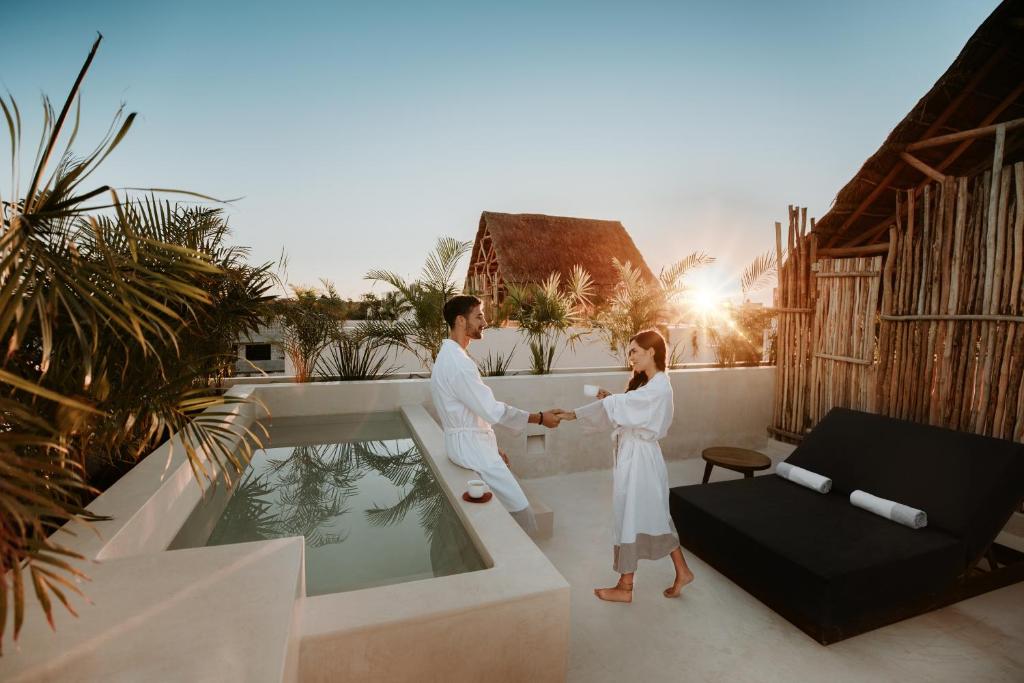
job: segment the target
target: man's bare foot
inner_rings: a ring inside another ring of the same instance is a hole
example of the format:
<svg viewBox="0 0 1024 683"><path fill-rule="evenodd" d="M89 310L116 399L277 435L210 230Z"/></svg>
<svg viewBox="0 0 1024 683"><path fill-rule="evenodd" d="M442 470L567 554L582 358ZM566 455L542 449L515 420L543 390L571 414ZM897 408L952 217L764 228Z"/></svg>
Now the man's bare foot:
<svg viewBox="0 0 1024 683"><path fill-rule="evenodd" d="M681 593L682 588L693 581L694 577L693 573L687 569L681 574L677 574L676 578L672 586L664 591L663 594L666 598L677 598Z"/></svg>
<svg viewBox="0 0 1024 683"><path fill-rule="evenodd" d="M633 584L624 582L620 580L614 587L594 589L594 594L600 599L606 601L626 603L631 603L632 599Z"/></svg>

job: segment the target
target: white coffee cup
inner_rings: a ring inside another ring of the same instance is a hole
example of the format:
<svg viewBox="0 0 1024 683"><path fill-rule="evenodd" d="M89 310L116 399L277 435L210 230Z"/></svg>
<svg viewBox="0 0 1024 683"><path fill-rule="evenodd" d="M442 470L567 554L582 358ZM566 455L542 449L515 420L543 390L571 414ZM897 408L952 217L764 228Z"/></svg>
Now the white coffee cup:
<svg viewBox="0 0 1024 683"><path fill-rule="evenodd" d="M467 481L467 489L470 497L475 498L481 498L487 493L487 486L485 482L478 479Z"/></svg>
<svg viewBox="0 0 1024 683"><path fill-rule="evenodd" d="M584 395L588 397L596 397L600 388L596 385L592 385L588 384L583 386L583 391Z"/></svg>

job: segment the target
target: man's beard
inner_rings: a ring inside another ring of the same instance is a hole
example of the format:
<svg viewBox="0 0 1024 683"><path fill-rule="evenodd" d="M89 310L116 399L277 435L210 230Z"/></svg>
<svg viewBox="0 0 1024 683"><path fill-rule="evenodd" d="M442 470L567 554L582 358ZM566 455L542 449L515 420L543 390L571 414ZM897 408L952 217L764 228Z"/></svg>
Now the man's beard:
<svg viewBox="0 0 1024 683"><path fill-rule="evenodd" d="M478 328L469 333L470 338L478 340L482 339L482 328Z"/></svg>

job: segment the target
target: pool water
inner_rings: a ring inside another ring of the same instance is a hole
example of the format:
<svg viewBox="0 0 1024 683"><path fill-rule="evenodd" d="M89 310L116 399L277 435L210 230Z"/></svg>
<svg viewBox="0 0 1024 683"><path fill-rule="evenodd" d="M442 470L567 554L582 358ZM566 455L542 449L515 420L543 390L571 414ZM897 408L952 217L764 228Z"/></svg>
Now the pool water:
<svg viewBox="0 0 1024 683"><path fill-rule="evenodd" d="M197 508L172 547L228 544L302 535L306 545L306 594L312 596L479 570L486 566L419 450L400 414L348 416L335 422L312 425L277 423L270 430L270 447L255 452L249 466L223 503L212 498Z"/></svg>

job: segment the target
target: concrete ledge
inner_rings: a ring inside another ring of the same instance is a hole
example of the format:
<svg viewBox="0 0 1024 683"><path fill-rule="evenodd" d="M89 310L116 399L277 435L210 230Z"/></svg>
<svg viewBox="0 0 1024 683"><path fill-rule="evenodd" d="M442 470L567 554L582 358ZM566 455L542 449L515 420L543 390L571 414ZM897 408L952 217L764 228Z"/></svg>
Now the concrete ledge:
<svg viewBox="0 0 1024 683"><path fill-rule="evenodd" d="M526 495L537 524L537 530L530 536L538 540L549 539L553 536L554 528L554 512L549 506L539 500L534 493L531 492L528 486L520 482L524 492Z"/></svg>
<svg viewBox="0 0 1024 683"><path fill-rule="evenodd" d="M101 560L166 550L183 524L203 496L210 493L209 482L197 482L191 470L181 436L177 434L147 456L112 486L86 507L90 512L112 518L88 525L71 521L55 533L54 540L90 559ZM239 432L250 427L257 408L251 404L237 404L224 409L229 421ZM196 449L201 459L209 463L202 449ZM235 436L232 447L240 441L240 436ZM243 390L232 390L241 395Z"/></svg>
<svg viewBox="0 0 1024 683"><path fill-rule="evenodd" d="M500 672L505 680L562 681L566 676L569 630L569 584L499 503L473 504L460 500L467 472L449 461L445 452L442 431L422 406L414 405L401 408L425 458L484 559L485 570L342 593L309 597L305 601L300 672L303 680L476 680L482 672Z"/></svg>
<svg viewBox="0 0 1024 683"><path fill-rule="evenodd" d="M297 673L295 605L304 592L304 545L301 536L269 541L141 555L110 560L87 568L92 580L85 587L93 603L80 606L80 617L75 619L58 606L54 611L57 631L53 633L42 619L27 620L18 651L6 642L0 665L0 679L10 683L17 681L294 681ZM40 609L30 589L26 609L34 613Z"/></svg>

